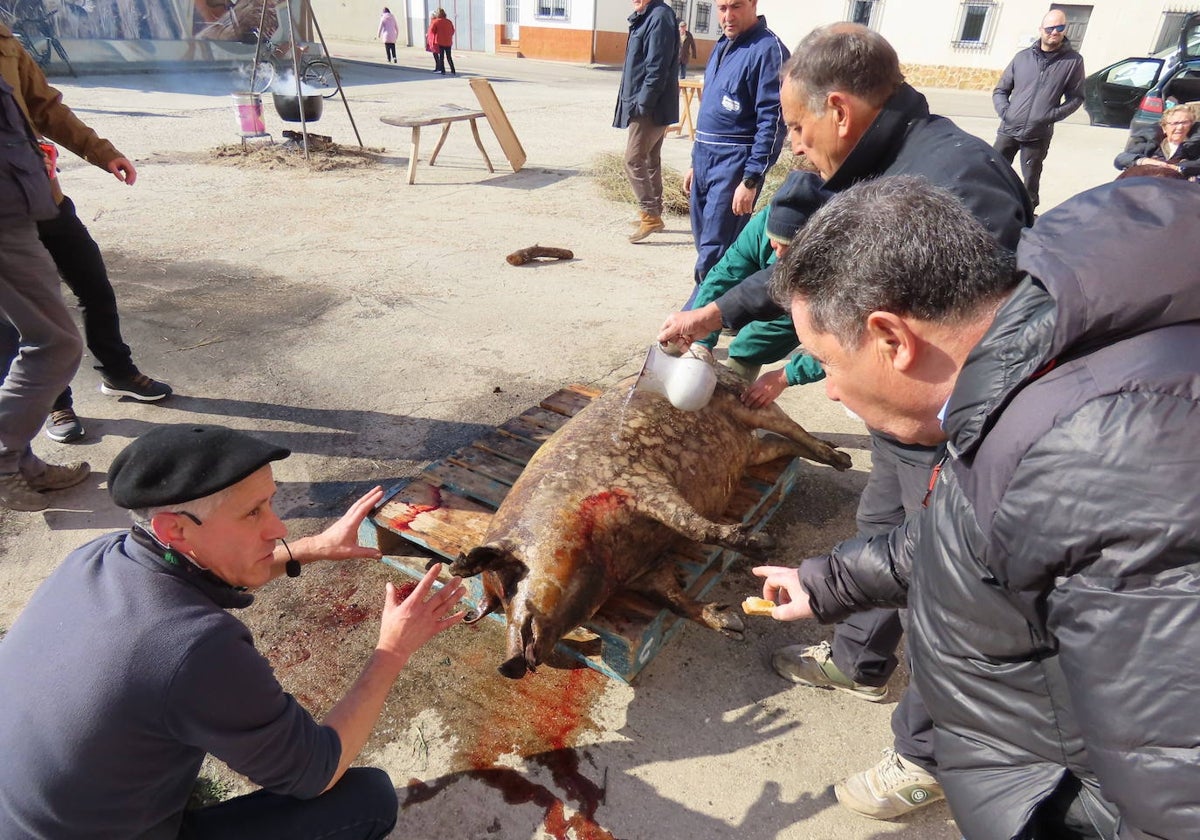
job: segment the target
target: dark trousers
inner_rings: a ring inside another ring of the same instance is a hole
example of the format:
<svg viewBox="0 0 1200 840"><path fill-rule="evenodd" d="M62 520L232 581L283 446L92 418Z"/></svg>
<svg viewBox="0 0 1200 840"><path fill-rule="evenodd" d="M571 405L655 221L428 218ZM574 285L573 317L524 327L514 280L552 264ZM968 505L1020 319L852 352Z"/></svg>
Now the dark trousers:
<svg viewBox="0 0 1200 840"><path fill-rule="evenodd" d="M1077 777L1068 771L1051 795L1040 803L1020 836L1021 840L1102 840L1117 836L1118 820L1113 806L1101 798L1095 782L1085 784Z"/></svg>
<svg viewBox="0 0 1200 840"><path fill-rule="evenodd" d="M732 209L732 200L737 188L741 183L745 166L751 150L751 146L733 145L728 146L697 142L693 145L692 156L693 179L690 197L691 226L698 254L694 272L694 279L697 287L748 223L750 215L735 215ZM683 308L690 308L690 303Z"/></svg>
<svg viewBox="0 0 1200 840"><path fill-rule="evenodd" d="M1019 149L1022 177L1033 207L1037 207L1039 203L1040 181L1044 164L1052 137L1022 142L1008 135L998 134L993 149L1011 164Z"/></svg>
<svg viewBox="0 0 1200 840"><path fill-rule="evenodd" d="M872 469L859 503L856 518L860 537L884 534L903 523L906 516L921 509L928 490L932 470L942 456L943 449L903 444L872 431ZM895 654L903 632L903 611L877 608L856 613L836 625L831 649L833 661L844 674L864 685L883 686L899 664ZM892 725L897 752L930 772L935 770L932 741L932 721L912 681L893 712Z"/></svg>
<svg viewBox="0 0 1200 840"><path fill-rule="evenodd" d="M53 260L60 276L77 299L83 314L84 335L88 349L99 364L95 368L112 377L125 378L138 374L138 370L132 360L131 351L121 336L116 297L107 273L100 249L76 214L74 204L68 196L63 198L57 218L37 223L39 238ZM69 386L55 401L53 410L69 407L73 403Z"/></svg>
<svg viewBox="0 0 1200 840"><path fill-rule="evenodd" d="M452 48L448 46L441 46L439 52L435 54L435 71L445 74L447 63L451 73L456 73L456 71L452 56Z"/></svg>
<svg viewBox="0 0 1200 840"><path fill-rule="evenodd" d="M269 840L274 837L283 840L374 840L385 837L396 823L398 803L395 788L386 772L377 768L350 768L332 789L316 798L306 800L260 791L211 806L185 813L179 836L180 840Z"/></svg>
<svg viewBox="0 0 1200 840"><path fill-rule="evenodd" d="M393 62L396 61L397 55L396 50L396 46L394 42L385 42L385 61L389 61Z"/></svg>

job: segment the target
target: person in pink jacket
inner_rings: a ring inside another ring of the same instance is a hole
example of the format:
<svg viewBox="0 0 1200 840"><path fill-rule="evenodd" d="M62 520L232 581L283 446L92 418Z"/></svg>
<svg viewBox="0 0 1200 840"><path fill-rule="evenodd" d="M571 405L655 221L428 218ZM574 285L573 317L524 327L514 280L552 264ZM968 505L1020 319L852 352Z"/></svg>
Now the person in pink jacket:
<svg viewBox="0 0 1200 840"><path fill-rule="evenodd" d="M435 57L436 64L435 71L445 75L447 63L452 75L457 75L452 56L452 48L455 29L453 22L448 19L444 10L440 7L436 12L430 26L429 34L436 44Z"/></svg>
<svg viewBox="0 0 1200 840"><path fill-rule="evenodd" d="M385 44L385 61L392 63L397 63L396 44L399 32L398 22L388 7L384 7L381 15L377 37L382 37Z"/></svg>

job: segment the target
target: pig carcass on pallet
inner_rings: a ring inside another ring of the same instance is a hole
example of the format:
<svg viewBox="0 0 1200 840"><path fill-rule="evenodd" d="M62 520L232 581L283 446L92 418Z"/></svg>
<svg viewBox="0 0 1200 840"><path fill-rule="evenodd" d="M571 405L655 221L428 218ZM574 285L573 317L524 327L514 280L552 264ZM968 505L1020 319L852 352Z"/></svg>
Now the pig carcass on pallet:
<svg viewBox="0 0 1200 840"><path fill-rule="evenodd" d="M388 564L415 578L425 573L421 558L392 555L404 539L450 561L481 542L491 517L538 447L600 392L580 385L572 385L554 394L482 438L425 469L418 477L390 487L380 508L363 523L360 536L363 544L380 548ZM667 610L649 610L641 599L616 596L608 601L594 617L559 644L559 651L613 678L631 683L679 628L682 619ZM798 459L780 459L748 470L724 515L760 529L771 517L794 486L799 469ZM674 564L688 594L698 599L708 593L738 556L728 549L686 544L669 553L665 561ZM467 602L477 608L483 594L480 577L466 578ZM502 612L492 616L504 622Z"/></svg>

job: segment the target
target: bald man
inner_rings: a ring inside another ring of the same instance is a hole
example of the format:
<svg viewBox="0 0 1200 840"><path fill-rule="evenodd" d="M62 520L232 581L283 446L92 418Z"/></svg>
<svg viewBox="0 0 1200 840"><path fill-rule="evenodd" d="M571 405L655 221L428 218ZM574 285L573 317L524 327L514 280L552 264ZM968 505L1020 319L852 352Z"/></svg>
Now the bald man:
<svg viewBox="0 0 1200 840"><path fill-rule="evenodd" d="M1011 164L1019 150L1022 176L1033 206L1038 207L1041 174L1056 123L1076 111L1084 102L1083 88L1085 73L1083 57L1072 48L1066 35L1067 21L1062 10L1052 10L1045 15L1039 29L1039 38L1029 48L1019 51L1006 68L993 92L993 104L1001 122L993 148Z"/></svg>

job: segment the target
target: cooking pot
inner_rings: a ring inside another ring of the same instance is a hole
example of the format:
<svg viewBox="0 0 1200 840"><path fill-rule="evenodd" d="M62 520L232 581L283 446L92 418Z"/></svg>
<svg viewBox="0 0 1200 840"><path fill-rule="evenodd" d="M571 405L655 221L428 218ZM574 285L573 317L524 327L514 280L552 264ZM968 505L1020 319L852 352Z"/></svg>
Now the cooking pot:
<svg viewBox="0 0 1200 840"><path fill-rule="evenodd" d="M298 96L274 93L273 100L275 108L281 120L288 122L301 122L301 108L303 108L303 122L314 122L320 119L323 111L323 97L319 94Z"/></svg>

